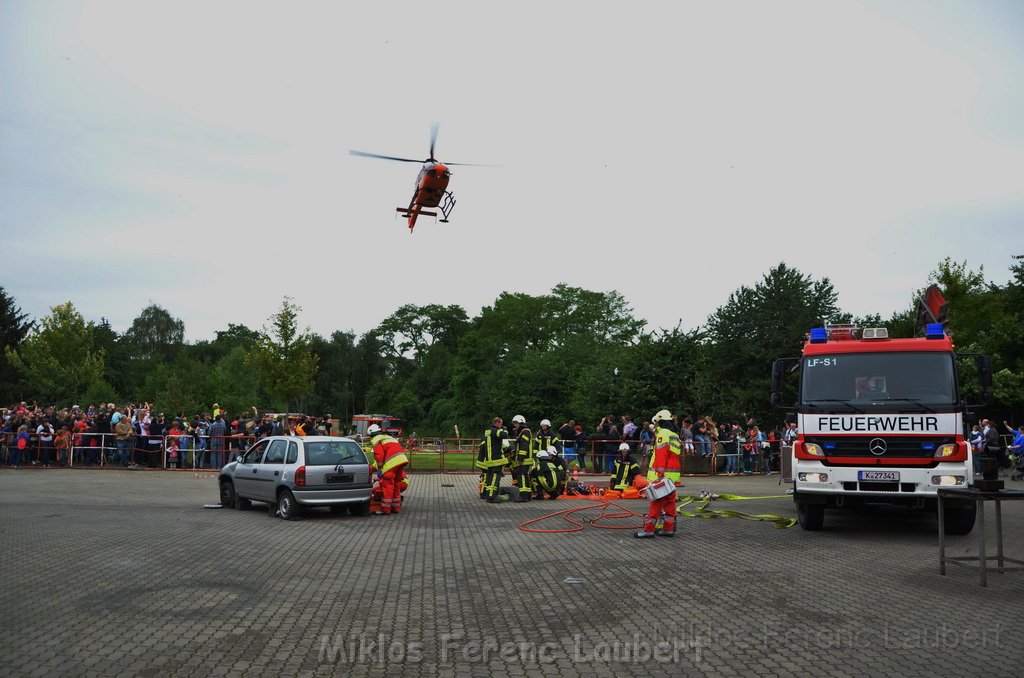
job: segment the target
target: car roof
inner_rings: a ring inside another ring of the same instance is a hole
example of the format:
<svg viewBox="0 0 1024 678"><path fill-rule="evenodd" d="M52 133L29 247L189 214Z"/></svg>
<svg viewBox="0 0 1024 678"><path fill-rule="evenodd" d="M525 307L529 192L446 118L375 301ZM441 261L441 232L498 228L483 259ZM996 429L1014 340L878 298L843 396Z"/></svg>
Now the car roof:
<svg viewBox="0 0 1024 678"><path fill-rule="evenodd" d="M346 441L355 442L351 437L335 436L269 436L260 440L276 440L278 439L290 441L319 442L340 441Z"/></svg>

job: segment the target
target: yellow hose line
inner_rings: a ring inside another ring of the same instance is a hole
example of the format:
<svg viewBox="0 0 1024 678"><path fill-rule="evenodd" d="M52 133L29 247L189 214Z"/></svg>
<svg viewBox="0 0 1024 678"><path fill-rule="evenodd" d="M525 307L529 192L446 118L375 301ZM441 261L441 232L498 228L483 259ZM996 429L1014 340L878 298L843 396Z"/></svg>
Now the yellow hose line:
<svg viewBox="0 0 1024 678"><path fill-rule="evenodd" d="M789 528L796 524L796 519L788 518L775 514L750 514L732 510L722 509L707 509L708 504L715 499L729 501L788 498L788 495L779 495L759 497L751 497L728 494L722 494L715 497L685 496L677 504L677 515L694 518L723 518L732 517L748 520L773 522L775 528ZM696 512L681 511L682 507L695 503L701 502L696 508Z"/></svg>

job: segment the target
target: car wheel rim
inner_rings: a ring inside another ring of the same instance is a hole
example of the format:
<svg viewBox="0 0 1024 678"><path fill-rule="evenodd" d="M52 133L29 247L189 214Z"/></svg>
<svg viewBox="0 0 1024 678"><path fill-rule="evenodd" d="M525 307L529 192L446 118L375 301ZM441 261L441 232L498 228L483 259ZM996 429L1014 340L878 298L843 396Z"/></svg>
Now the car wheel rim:
<svg viewBox="0 0 1024 678"><path fill-rule="evenodd" d="M292 505L291 498L285 494L281 499L279 503L279 512L282 517L285 518L291 517L292 513Z"/></svg>
<svg viewBox="0 0 1024 678"><path fill-rule="evenodd" d="M230 486L225 482L221 487L221 504L224 506L230 506L233 502L233 492Z"/></svg>

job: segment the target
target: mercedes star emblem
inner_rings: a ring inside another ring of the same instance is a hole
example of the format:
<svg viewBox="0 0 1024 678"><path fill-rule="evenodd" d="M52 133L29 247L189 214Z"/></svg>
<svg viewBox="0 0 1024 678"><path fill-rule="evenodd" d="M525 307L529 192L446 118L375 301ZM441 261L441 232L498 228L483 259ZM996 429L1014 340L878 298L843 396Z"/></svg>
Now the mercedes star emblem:
<svg viewBox="0 0 1024 678"><path fill-rule="evenodd" d="M887 445L885 440L881 438L874 438L869 443L869 451L876 456L882 456L887 450Z"/></svg>

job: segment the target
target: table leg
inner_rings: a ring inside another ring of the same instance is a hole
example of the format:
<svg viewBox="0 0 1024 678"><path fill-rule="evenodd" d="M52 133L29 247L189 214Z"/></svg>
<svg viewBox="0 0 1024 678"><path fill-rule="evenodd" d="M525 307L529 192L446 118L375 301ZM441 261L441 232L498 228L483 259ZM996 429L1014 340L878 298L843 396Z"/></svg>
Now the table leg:
<svg viewBox="0 0 1024 678"><path fill-rule="evenodd" d="M981 586L987 587L987 570L985 528L985 515L984 502L981 498L977 500L978 511L980 515L979 552L980 573L981 579Z"/></svg>
<svg viewBox="0 0 1024 678"><path fill-rule="evenodd" d="M1001 518L1001 500L996 497L995 502L997 541L997 563L1000 570L1004 565L1003 540Z"/></svg>

